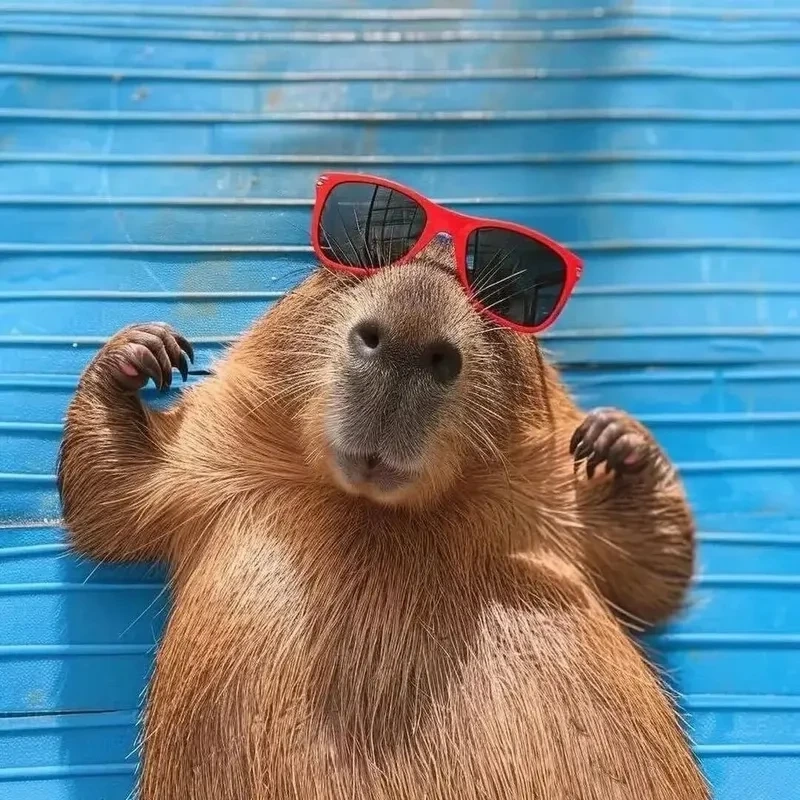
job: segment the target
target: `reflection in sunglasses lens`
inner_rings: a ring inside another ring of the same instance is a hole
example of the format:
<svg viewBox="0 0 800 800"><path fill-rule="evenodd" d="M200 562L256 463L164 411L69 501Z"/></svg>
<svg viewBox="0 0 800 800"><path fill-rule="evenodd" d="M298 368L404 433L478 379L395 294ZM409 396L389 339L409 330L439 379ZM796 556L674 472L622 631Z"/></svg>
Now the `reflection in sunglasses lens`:
<svg viewBox="0 0 800 800"><path fill-rule="evenodd" d="M526 235L500 228L486 227L471 232L467 244L467 277L474 296L484 307L504 319L519 325L534 327L544 324L555 310L565 285L566 277L566 266L561 256L545 245Z"/></svg>
<svg viewBox="0 0 800 800"><path fill-rule="evenodd" d="M337 185L328 196L320 216L318 235L321 250L327 258L344 266L373 269L390 265L405 256L419 240L426 223L426 214L416 201L398 191L374 184L357 182L348 182Z"/></svg>

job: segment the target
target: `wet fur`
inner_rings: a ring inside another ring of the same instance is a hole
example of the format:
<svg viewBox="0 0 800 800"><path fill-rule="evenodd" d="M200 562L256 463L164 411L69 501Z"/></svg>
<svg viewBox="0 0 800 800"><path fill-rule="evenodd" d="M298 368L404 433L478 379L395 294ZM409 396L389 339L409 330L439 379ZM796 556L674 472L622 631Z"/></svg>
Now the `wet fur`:
<svg viewBox="0 0 800 800"><path fill-rule="evenodd" d="M658 623L680 608L693 567L693 526L680 485L664 459L640 475L592 482L574 472L568 440L583 417L532 339L492 329L465 311L461 332L472 341L472 364L456 415L438 420L427 473L416 491L389 505L343 493L325 467L322 403L329 402L336 336L320 334L349 320L370 287L320 270L260 321L229 352L210 377L164 414L117 390L99 359L87 369L69 410L59 472L65 517L77 550L103 560L164 559L171 564L174 604L150 689L144 731L140 800L703 800L710 796L668 699L619 620ZM441 263L420 263L420 289L447 291L430 272ZM469 427L458 421L472 412Z"/></svg>

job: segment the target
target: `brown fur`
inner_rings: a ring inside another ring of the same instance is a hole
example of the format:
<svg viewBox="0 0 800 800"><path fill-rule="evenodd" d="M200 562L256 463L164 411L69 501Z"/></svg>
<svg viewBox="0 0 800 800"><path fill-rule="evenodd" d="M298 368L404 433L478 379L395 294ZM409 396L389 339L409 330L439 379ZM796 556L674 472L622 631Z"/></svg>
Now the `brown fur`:
<svg viewBox="0 0 800 800"><path fill-rule="evenodd" d="M248 332L206 380L166 413L155 412L115 387L99 359L86 370L68 415L60 472L65 517L77 550L103 560L164 559L171 564L174 607L157 659L146 715L140 800L705 800L708 792L664 691L613 612L651 625L670 616L682 602L693 564L693 526L681 486L666 462L623 480L590 480L574 473L568 440L583 417L532 339L493 329L471 313L454 280L425 261L360 283L320 270ZM421 307L425 326L437 325L435 300L464 313L441 320L470 342L461 393L429 442L424 475L412 491L384 502L343 492L326 464L323 425L324 403L335 403L336 335L323 333L388 294L395 308ZM414 305L394 295L417 282Z"/></svg>

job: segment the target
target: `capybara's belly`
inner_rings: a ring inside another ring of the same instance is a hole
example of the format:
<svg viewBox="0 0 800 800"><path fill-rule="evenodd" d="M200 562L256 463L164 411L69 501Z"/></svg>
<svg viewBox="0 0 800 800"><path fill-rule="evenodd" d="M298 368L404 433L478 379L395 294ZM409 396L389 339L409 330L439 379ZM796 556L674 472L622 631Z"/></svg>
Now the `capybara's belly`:
<svg viewBox="0 0 800 800"><path fill-rule="evenodd" d="M458 598L440 599L439 618L428 608L388 610L376 602L371 609L347 601L315 608L288 594L240 619L241 608L214 609L212 596L186 614L179 603L161 650L147 715L141 800L569 800L704 800L709 796L671 708L655 678L623 631L591 594L544 597L515 593L482 600L461 599L469 614L455 615Z"/></svg>

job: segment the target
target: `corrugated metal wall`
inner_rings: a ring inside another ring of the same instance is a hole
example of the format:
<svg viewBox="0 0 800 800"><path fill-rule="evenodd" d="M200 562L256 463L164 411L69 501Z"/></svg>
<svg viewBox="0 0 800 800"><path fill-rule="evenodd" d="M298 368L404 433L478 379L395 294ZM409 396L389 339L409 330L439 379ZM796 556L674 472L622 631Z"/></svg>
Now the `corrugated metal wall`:
<svg viewBox="0 0 800 800"><path fill-rule="evenodd" d="M743 0L672 0L669 9L631 1L600 10L596 0L457 0L421 11L394 0L391 13L359 1L306 0L281 10L268 2L215 0L84 3L30 0L0 4L0 522L0 800L125 800L133 784L135 719L165 605L157 571L98 567L66 556L52 473L63 411L82 366L106 336L132 320L169 319L198 343L202 363L310 268L307 233L313 179L322 168L361 168L384 173L461 208L529 223L571 244L587 261L583 285L549 340L586 405L617 404L643 416L683 468L702 526L702 566L693 611L658 642L683 692L697 747L720 800L800 798L800 417L800 215L800 1Z"/></svg>

